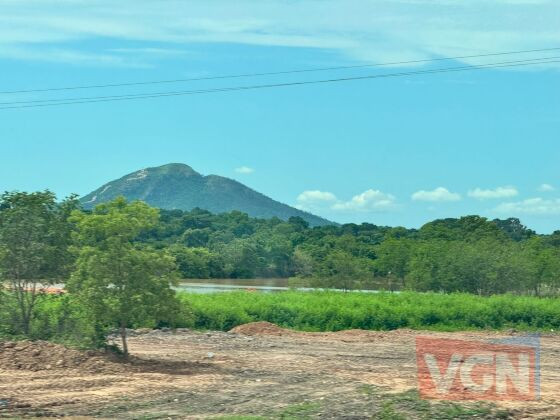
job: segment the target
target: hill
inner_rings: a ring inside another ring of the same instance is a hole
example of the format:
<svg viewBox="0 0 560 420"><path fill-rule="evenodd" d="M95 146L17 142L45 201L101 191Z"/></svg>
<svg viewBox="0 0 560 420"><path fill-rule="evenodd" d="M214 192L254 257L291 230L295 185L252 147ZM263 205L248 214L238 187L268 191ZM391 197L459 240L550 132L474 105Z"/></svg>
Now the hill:
<svg viewBox="0 0 560 420"><path fill-rule="evenodd" d="M163 166L143 169L129 174L119 179L109 182L80 199L84 208L91 208L98 204L109 201L121 195L130 200L143 200L152 206L164 209L173 209L190 210L197 207L208 210L214 213L221 213L236 210L244 212L253 217L264 218L278 217L284 221L294 216L299 216L313 226L329 225L333 223L327 220L276 201L232 179L215 175L202 175L187 165L178 163L171 163Z"/></svg>

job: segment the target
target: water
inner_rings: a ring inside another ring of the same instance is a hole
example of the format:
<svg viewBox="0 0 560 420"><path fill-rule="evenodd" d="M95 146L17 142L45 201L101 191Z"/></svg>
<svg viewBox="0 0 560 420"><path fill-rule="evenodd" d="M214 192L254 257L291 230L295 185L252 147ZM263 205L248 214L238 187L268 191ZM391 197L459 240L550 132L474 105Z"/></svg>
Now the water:
<svg viewBox="0 0 560 420"><path fill-rule="evenodd" d="M255 291L269 293L279 292L283 291L290 290L289 284L287 278L260 278L258 279L184 279L175 289L180 291L184 291L194 293L212 293L232 291ZM306 291L321 290L320 289L303 287L296 290ZM361 292L378 293L380 290L355 290ZM341 291L343 290L331 289Z"/></svg>
<svg viewBox="0 0 560 420"><path fill-rule="evenodd" d="M264 279L186 279L182 281L176 289L182 291L197 293L212 293L228 291L237 291L241 290L265 292L276 292L289 290L287 278L268 278Z"/></svg>

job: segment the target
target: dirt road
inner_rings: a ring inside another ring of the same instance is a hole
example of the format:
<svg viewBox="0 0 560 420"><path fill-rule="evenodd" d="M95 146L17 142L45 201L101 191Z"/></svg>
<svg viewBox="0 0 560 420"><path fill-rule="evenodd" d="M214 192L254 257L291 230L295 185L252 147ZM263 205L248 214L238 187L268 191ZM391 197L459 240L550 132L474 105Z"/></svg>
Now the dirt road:
<svg viewBox="0 0 560 420"><path fill-rule="evenodd" d="M429 402L419 399L416 392L415 339L419 332L406 330L388 332L350 331L335 333L296 333L265 324L248 324L233 332L159 331L136 333L130 340L130 349L134 356L132 362L124 365L113 357L95 353L80 353L47 343L16 343L0 349L0 416L58 416L130 419L135 418L248 418L282 418L286 419L339 418L520 418L560 418L560 338L552 335L542 338L542 400L535 403L502 403L498 406ZM419 333L425 335L481 340L500 336L494 333Z"/></svg>

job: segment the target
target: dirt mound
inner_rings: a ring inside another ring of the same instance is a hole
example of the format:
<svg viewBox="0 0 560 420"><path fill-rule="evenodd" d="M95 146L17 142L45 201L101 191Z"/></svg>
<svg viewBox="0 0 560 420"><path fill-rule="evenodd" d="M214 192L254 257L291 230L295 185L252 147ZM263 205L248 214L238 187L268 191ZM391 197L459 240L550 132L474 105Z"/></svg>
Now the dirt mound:
<svg viewBox="0 0 560 420"><path fill-rule="evenodd" d="M22 341L14 342L10 341L4 342L0 342L0 370L7 369L13 370L16 369L36 371L79 368L81 370L89 372L111 372L109 373L121 372L127 369L127 366L119 361L119 356L110 352L96 351L82 351L65 347L58 344L42 341Z"/></svg>
<svg viewBox="0 0 560 420"><path fill-rule="evenodd" d="M256 335L273 335L278 336L295 334L295 332L287 329L282 328L272 323L264 321L259 322L254 322L238 326L229 331L233 333L251 336Z"/></svg>

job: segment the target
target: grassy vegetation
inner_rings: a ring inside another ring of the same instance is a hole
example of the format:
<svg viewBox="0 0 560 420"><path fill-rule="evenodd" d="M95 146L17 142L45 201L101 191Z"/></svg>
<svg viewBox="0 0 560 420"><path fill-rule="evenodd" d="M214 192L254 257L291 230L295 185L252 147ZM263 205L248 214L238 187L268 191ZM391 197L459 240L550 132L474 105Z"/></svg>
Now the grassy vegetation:
<svg viewBox="0 0 560 420"><path fill-rule="evenodd" d="M210 400L206 406L200 407L194 412L184 397L159 399L147 399L143 401L124 399L111 407L95 413L99 416L119 417L125 419L156 419L179 418L203 412L210 414L209 418L214 420L308 420L328 417L345 416L351 417L350 413L356 413L356 417L367 417L378 420L404 420L408 419L435 420L478 419L511 419L511 412L486 402L469 402L431 401L421 399L416 389L398 393L388 393L386 389L364 384L356 389L354 393L350 391L325 400L310 400L298 403L293 403L267 410L257 414L235 414L211 415L215 408ZM233 405L232 410L241 409Z"/></svg>
<svg viewBox="0 0 560 420"><path fill-rule="evenodd" d="M414 390L410 390L399 394L392 394L380 393L381 408L373 418L391 420L416 418L430 420L443 420L466 419L476 418L481 419L505 419L510 418L508 411L500 409L493 405L481 402L477 403L464 403L460 404L452 402L439 402L424 400L420 398L418 392Z"/></svg>
<svg viewBox="0 0 560 420"><path fill-rule="evenodd" d="M278 293L250 293L242 291L207 294L178 293L178 299L181 306L173 323L145 319L128 324L131 328L183 327L206 330L229 330L235 326L255 321L268 321L287 328L305 331L336 331L348 329L387 330L402 328L447 331L455 331L485 329L497 330L513 328L522 331L543 331L560 330L560 299L507 295L497 295L488 297L466 294L446 294L407 292L403 293L321 292L290 291ZM12 339L23 338L50 340L74 346L88 348L94 346L90 338L95 336L92 325L79 303L70 295L60 296L42 296L37 303L29 335L19 335L10 329L9 313L0 309L0 337Z"/></svg>
<svg viewBox="0 0 560 420"><path fill-rule="evenodd" d="M193 316L182 322L180 326L216 330L228 330L238 325L254 321L268 321L285 327L308 331L335 331L355 328L373 330L390 330L400 328L425 329L450 331L480 329L508 329L551 331L560 328L560 300L552 298L540 298L523 296L503 295L484 297L467 294L444 294L408 292L395 294L389 293L375 293L305 292L289 291L271 294L236 292L209 294L180 293L179 298L185 305L189 305Z"/></svg>

